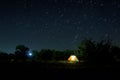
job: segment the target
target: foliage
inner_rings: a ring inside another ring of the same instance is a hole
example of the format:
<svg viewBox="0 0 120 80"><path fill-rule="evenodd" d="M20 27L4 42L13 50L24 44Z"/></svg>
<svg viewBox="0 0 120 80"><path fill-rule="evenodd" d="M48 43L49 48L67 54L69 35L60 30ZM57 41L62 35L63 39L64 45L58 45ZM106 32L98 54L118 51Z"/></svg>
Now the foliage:
<svg viewBox="0 0 120 80"><path fill-rule="evenodd" d="M77 56L79 60L82 60L86 63L84 64L93 65L93 64L96 65L107 64L111 64L115 62L120 62L120 48L117 46L112 45L112 42L108 40L103 40L99 42L94 41L90 39L85 39L84 41L83 39L77 48L77 50L71 50L69 49L61 51L57 50L43 49L39 50L41 51L34 50L32 51L33 55L32 60L29 61L33 61L34 60L35 62L46 61L54 61L67 60L70 55L73 54ZM0 52L0 62L23 62L28 60L28 59L27 55L26 55L29 50L29 48L24 45L17 45L15 49L15 53L11 53L9 54L4 52Z"/></svg>
<svg viewBox="0 0 120 80"><path fill-rule="evenodd" d="M27 51L29 51L29 48L23 45L17 45L15 49L16 50L15 53L15 60L18 61L25 61L27 58Z"/></svg>
<svg viewBox="0 0 120 80"><path fill-rule="evenodd" d="M0 62L8 62L8 57L9 57L7 53L3 52L0 52Z"/></svg>
<svg viewBox="0 0 120 80"><path fill-rule="evenodd" d="M43 49L40 51L40 55L41 59L47 61L48 60L52 60L53 54L52 50L48 49Z"/></svg>
<svg viewBox="0 0 120 80"><path fill-rule="evenodd" d="M111 52L111 48L112 46L110 41L103 41L103 40L99 42L97 42L90 40L83 40L80 45L79 47L78 45L78 51L81 51L79 53L83 55L84 56L82 56L84 60L85 60L87 64L112 64L110 63L114 62L114 58L112 53Z"/></svg>
<svg viewBox="0 0 120 80"><path fill-rule="evenodd" d="M111 52L114 57L116 61L120 61L120 48L117 46L112 46L111 48Z"/></svg>

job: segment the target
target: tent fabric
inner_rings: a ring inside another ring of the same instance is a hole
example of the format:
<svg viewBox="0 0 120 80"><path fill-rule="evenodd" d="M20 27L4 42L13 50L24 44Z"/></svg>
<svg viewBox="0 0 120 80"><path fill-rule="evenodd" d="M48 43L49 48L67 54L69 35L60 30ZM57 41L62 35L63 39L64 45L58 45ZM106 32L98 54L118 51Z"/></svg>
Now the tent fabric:
<svg viewBox="0 0 120 80"><path fill-rule="evenodd" d="M68 59L68 61L73 62L79 62L78 58L74 55L71 55Z"/></svg>

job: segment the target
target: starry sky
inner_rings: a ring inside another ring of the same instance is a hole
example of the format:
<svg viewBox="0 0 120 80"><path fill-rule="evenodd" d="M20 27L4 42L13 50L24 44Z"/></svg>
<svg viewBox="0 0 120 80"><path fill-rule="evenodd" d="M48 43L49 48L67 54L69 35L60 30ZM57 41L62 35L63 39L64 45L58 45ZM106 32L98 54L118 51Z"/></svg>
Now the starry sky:
<svg viewBox="0 0 120 80"><path fill-rule="evenodd" d="M63 50L68 49L75 49L80 41L86 38L91 38L94 40L98 41L104 39L111 39L115 44L120 45L120 35L119 37L120 31L120 0L0 0L0 50L3 51L11 53L14 52L16 45L23 44L28 47L32 50L49 49Z"/></svg>

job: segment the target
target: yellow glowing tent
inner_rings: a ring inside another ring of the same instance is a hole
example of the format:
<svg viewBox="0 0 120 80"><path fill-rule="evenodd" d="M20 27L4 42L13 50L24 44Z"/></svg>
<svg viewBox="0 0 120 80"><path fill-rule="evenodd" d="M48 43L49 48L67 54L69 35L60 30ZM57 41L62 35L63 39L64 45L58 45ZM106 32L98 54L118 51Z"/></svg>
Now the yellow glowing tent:
<svg viewBox="0 0 120 80"><path fill-rule="evenodd" d="M79 62L78 58L74 55L71 55L68 59L69 62Z"/></svg>

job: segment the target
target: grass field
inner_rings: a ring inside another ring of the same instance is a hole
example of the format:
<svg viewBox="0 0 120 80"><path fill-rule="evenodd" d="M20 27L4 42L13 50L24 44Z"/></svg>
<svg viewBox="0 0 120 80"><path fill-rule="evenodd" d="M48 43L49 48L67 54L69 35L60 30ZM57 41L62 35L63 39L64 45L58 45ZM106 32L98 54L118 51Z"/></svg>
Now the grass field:
<svg viewBox="0 0 120 80"><path fill-rule="evenodd" d="M84 79L91 78L89 79L97 77L99 79L104 79L106 78L107 80L112 78L114 74L115 75L117 76L115 77L119 77L120 70L119 66L115 67L117 66L112 67L110 66L91 66L91 67L83 65L79 63L73 63L62 61L59 62L49 62L43 63L45 62L39 63L33 63L35 62L31 63L30 62L24 63L17 63L1 64L0 69L1 73L4 73L9 74L13 76L17 76L21 78L28 76L28 78L32 77L37 78L40 80L42 78L47 79L45 80L51 79L52 79L52 78L56 80L61 79L67 78L68 79Z"/></svg>

